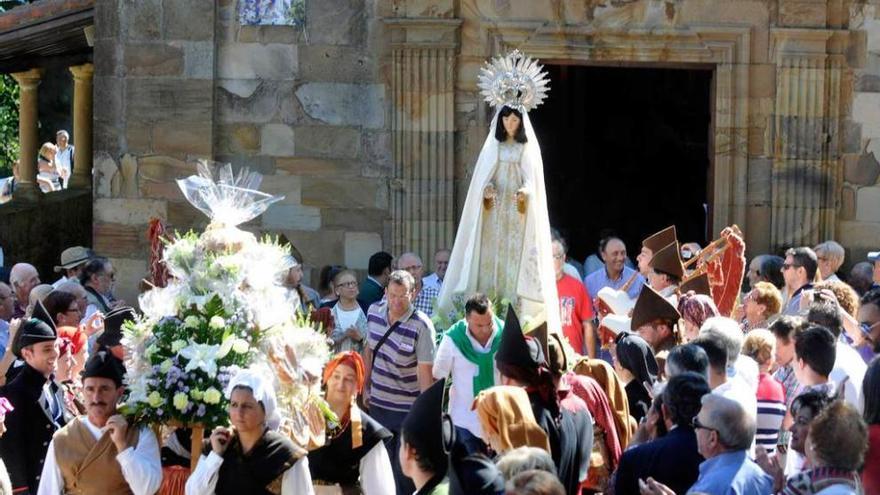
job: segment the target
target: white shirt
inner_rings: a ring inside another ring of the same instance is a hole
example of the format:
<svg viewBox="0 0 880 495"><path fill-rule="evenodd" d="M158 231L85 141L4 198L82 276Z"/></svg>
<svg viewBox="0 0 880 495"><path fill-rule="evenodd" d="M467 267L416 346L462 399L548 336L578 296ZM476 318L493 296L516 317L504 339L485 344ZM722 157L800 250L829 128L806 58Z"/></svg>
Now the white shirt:
<svg viewBox="0 0 880 495"><path fill-rule="evenodd" d="M754 393L757 393L759 374L759 369L756 361L749 356L739 355L731 370L729 367L728 374L729 378L735 377L737 376L741 378L750 386Z"/></svg>
<svg viewBox="0 0 880 495"><path fill-rule="evenodd" d="M116 458L120 466L124 478L135 495L151 495L157 492L161 486L163 476L162 472L158 442L153 432L146 428L141 428L139 432L139 438L136 448L129 447L118 454ZM64 494L64 482L62 473L57 464L54 448L54 439L49 444L41 475L39 488L36 495L57 495ZM103 434L102 430L90 422L87 417L82 417L83 423L97 441Z"/></svg>
<svg viewBox="0 0 880 495"><path fill-rule="evenodd" d="M479 438L485 439L477 414L471 407L475 396L473 388L473 378L477 375L479 370L478 366L465 358L452 339L444 336L435 354L432 372L435 379L447 378L451 372L453 385L450 390L449 407L449 412L454 425L466 429ZM471 334L467 329L466 334L474 350L479 353L485 354L491 351L492 342L499 330L496 326L485 346L481 345ZM495 384L500 384L500 375L497 365L493 365Z"/></svg>
<svg viewBox="0 0 880 495"><path fill-rule="evenodd" d="M346 330L352 326L356 325L360 315L363 313L360 307L356 305L354 309L350 310L343 310L338 304L335 310L338 317L337 327Z"/></svg>
<svg viewBox="0 0 880 495"><path fill-rule="evenodd" d="M70 178L72 170L71 162L73 157L74 149L72 145L69 145L63 150L59 148L56 154L55 160L56 166L59 171L59 177L60 175L60 170L65 170L67 178L62 180L63 188L66 188Z"/></svg>
<svg viewBox="0 0 880 495"><path fill-rule="evenodd" d="M725 383L720 385L711 392L732 400L740 404L744 408L747 413L751 414L754 419L757 415L757 399L755 391L753 391L746 381L740 377L734 377L728 379Z"/></svg>
<svg viewBox="0 0 880 495"><path fill-rule="evenodd" d="M360 460L360 479L361 489L364 495L383 495L395 493L395 482L392 468L388 454L384 444L385 443L380 441Z"/></svg>
<svg viewBox="0 0 880 495"><path fill-rule="evenodd" d="M435 272L422 279L423 286L428 287L433 287L440 291L442 286L442 281Z"/></svg>
<svg viewBox="0 0 880 495"><path fill-rule="evenodd" d="M836 357L833 369L829 375L829 379L838 385L839 389L844 393L844 399L861 413L863 411L862 384L865 374L867 370L867 366L863 359L852 347L838 340L836 343Z"/></svg>
<svg viewBox="0 0 880 495"><path fill-rule="evenodd" d="M208 456L202 456L195 470L187 480L185 488L186 495L213 495L217 484L219 469L224 461L222 457L211 451ZM283 473L281 495L315 495L308 466L308 456L304 456Z"/></svg>

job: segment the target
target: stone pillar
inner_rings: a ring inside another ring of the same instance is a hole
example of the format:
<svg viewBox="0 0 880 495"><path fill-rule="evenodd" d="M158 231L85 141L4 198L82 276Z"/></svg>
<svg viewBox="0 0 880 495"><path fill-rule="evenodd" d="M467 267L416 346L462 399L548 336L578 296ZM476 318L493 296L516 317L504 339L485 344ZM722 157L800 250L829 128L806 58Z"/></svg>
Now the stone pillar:
<svg viewBox="0 0 880 495"><path fill-rule="evenodd" d="M429 261L437 249L451 247L455 232L454 160L454 103L456 60L458 47L457 34L461 21L456 19L422 18L386 19L392 31L393 48L392 63L392 121L394 170L391 184L392 252L414 251Z"/></svg>
<svg viewBox="0 0 880 495"><path fill-rule="evenodd" d="M20 89L19 112L19 141L20 145L19 166L19 178L15 192L15 197L23 199L37 199L39 190L36 183L37 161L39 149L38 132L38 94L37 90L44 69L35 68L24 72L14 73L12 75L19 85Z"/></svg>
<svg viewBox="0 0 880 495"><path fill-rule="evenodd" d="M841 79L845 63L841 43L836 42L839 32L832 30L802 29L774 29L771 36L777 69L773 137L774 150L771 191L771 249L792 246L811 246L835 236L837 202L840 186L839 118L841 101Z"/></svg>
<svg viewBox="0 0 880 495"><path fill-rule="evenodd" d="M90 62L82 65L69 67L74 79L73 130L74 158L74 166L70 184L73 188L89 188L92 184L92 150L93 82L94 66Z"/></svg>

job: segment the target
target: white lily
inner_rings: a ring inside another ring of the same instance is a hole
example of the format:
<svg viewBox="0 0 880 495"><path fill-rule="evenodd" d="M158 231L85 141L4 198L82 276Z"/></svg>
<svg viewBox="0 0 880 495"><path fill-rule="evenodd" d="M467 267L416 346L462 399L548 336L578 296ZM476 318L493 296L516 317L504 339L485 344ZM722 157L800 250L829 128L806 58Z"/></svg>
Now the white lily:
<svg viewBox="0 0 880 495"><path fill-rule="evenodd" d="M201 369L211 376L216 375L217 367L216 360L220 345L201 344L190 342L190 344L181 350L179 355L189 360L184 370L188 372L197 368Z"/></svg>

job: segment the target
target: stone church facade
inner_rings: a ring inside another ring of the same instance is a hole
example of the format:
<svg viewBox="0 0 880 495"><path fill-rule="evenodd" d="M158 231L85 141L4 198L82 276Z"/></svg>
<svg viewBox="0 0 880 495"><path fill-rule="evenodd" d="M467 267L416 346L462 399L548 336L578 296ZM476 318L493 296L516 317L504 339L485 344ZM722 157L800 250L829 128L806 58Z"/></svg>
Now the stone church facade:
<svg viewBox="0 0 880 495"><path fill-rule="evenodd" d="M880 4L859 0L307 0L304 26L241 26L237 19L235 0L98 0L95 5L94 76L94 248L114 261L120 288L134 287L147 270L146 226L151 217L161 217L177 230L203 226L207 220L185 202L173 180L192 173L191 161L202 157L251 167L265 174L262 190L286 197L246 229L284 234L303 254L309 268L337 262L363 270L372 251L413 249L428 258L435 249L451 245L469 176L491 118L475 87L479 68L486 59L514 48L556 64L631 65L713 68L711 218L714 230L735 222L746 232L750 254L834 238L849 248L848 256L857 262L880 243Z"/></svg>

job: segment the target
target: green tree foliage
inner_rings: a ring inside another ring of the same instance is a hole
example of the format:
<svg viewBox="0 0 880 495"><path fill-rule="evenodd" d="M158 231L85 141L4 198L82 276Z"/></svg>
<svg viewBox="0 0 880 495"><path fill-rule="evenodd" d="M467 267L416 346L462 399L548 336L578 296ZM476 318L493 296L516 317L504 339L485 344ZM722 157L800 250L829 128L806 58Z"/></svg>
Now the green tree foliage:
<svg viewBox="0 0 880 495"><path fill-rule="evenodd" d="M12 175L12 164L19 156L19 138L18 134L19 116L18 102L19 98L19 87L15 80L8 74L1 74L0 79L0 178Z"/></svg>

